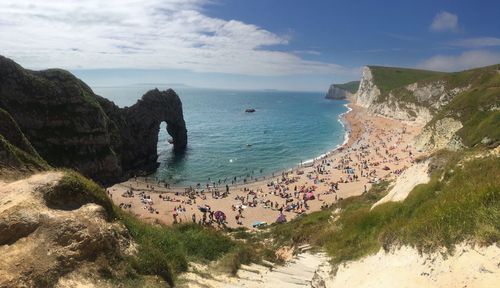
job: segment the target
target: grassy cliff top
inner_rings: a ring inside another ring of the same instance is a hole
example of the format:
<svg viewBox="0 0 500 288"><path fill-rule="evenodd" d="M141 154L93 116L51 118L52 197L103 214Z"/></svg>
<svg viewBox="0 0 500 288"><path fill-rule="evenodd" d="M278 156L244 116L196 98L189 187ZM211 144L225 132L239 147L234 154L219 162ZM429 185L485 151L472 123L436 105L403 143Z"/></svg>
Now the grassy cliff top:
<svg viewBox="0 0 500 288"><path fill-rule="evenodd" d="M342 84L334 84L333 86L347 91L353 94L355 94L357 91L359 87L360 81L352 81Z"/></svg>
<svg viewBox="0 0 500 288"><path fill-rule="evenodd" d="M392 67L373 66L369 66L373 76L375 83L380 90L382 94L396 88L404 86L420 81L442 76L448 74L444 72L439 72L426 70Z"/></svg>

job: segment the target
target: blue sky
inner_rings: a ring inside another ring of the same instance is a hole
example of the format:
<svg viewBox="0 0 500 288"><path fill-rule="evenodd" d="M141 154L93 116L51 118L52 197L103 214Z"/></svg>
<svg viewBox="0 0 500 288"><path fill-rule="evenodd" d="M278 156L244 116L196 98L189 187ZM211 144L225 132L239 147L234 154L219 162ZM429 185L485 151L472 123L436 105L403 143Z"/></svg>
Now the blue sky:
<svg viewBox="0 0 500 288"><path fill-rule="evenodd" d="M414 67L446 71L456 71L500 62L500 1L487 0L473 1L396 1L244 0L93 0L73 1L1 0L0 5L0 54L12 58L27 68L38 69L56 67L67 68L92 86L111 86L141 83L183 83L190 86L239 89L326 90L329 84L358 79L362 65L380 65Z"/></svg>

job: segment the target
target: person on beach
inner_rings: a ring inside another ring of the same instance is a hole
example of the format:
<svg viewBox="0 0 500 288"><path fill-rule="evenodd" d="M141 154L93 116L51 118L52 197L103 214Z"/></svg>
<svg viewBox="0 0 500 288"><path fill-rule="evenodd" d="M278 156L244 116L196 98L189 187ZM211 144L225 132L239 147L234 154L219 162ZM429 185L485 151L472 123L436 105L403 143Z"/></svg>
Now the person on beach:
<svg viewBox="0 0 500 288"><path fill-rule="evenodd" d="M176 208L174 208L173 213L173 218L174 222L172 223L176 224L178 223L177 216L178 218L178 214Z"/></svg>
<svg viewBox="0 0 500 288"><path fill-rule="evenodd" d="M243 223L242 222L239 214L238 213L235 217L236 222L238 225L242 225Z"/></svg>
<svg viewBox="0 0 500 288"><path fill-rule="evenodd" d="M199 216L192 213L192 222L207 226L216 221L218 217L213 217L206 206L209 202L215 212L224 207L230 207L228 216L235 217L236 223L231 221L230 226L242 225L244 216L249 224L257 220L273 221L277 210L289 216L321 209L325 209L343 198L369 192L370 183L377 183L382 180L394 178L412 163L411 160L419 156L412 147L404 144L412 135L409 131L403 140L401 130L385 128L374 122L367 121L357 125L365 130L347 146L330 153L327 158L318 158L310 165L287 172L276 172L266 181L254 183L260 170L249 169L246 175L228 178L228 182L232 180L252 184L231 188L224 178L215 177L204 183L200 183L188 188L175 187L171 190L166 189L164 181L158 185L142 177L131 179L125 188L117 187L108 190L108 197L117 203L135 203L130 211L142 215L153 215L167 224L184 222L190 207L206 207L208 211ZM156 214L163 215L162 211L173 211L172 218L163 219ZM314 192L315 199L304 199L304 195ZM124 205L120 205L121 209L131 209ZM249 210L243 215L243 207ZM148 193L159 193L156 195L148 195ZM152 199L158 199L154 204ZM239 202L233 204L233 199ZM116 191L113 196L111 191Z"/></svg>

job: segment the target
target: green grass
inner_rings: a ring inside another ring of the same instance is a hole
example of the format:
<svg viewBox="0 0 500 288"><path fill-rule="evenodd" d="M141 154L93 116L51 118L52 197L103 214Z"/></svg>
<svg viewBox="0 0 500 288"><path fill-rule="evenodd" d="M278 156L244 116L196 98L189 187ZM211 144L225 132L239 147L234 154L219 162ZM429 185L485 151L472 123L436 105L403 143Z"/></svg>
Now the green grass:
<svg viewBox="0 0 500 288"><path fill-rule="evenodd" d="M13 145L27 153L32 155L33 157L40 158L38 154L21 130L18 125L8 112L0 108L0 134L8 141Z"/></svg>
<svg viewBox="0 0 500 288"><path fill-rule="evenodd" d="M31 172L49 169L49 165L43 160L31 145L19 128L17 124L8 112L0 108L0 169L5 168L10 169L9 173L11 174L15 173L26 174L26 172Z"/></svg>
<svg viewBox="0 0 500 288"><path fill-rule="evenodd" d="M42 158L37 155L33 155L26 152L20 149L13 145L8 141L0 134L0 169L3 165L3 167L11 168L16 170L19 169L25 171L40 171L45 170L51 168Z"/></svg>
<svg viewBox="0 0 500 288"><path fill-rule="evenodd" d="M137 244L137 257L126 257L131 267L141 275L157 275L173 286L178 273L187 271L189 261L209 263L216 260L220 260L219 266L222 270L235 273L242 263L247 263L258 260L255 246L244 241L234 240L224 233L211 228L207 228L194 224L188 224L169 226L147 223L113 205L103 189L95 183L75 172L69 171L64 171L64 176L56 186L43 188L44 197L48 206L59 209L76 209L87 203L95 203L104 207L110 221L120 221L128 230L132 238ZM126 282L140 281L136 279L117 279Z"/></svg>
<svg viewBox="0 0 500 288"><path fill-rule="evenodd" d="M48 207L64 210L72 210L77 209L83 205L89 203L94 203L100 205L105 209L108 219L112 220L116 218L116 209L101 187L91 180L88 179L76 172L69 170L60 170L65 173L61 180L54 187L44 187L42 193Z"/></svg>
<svg viewBox="0 0 500 288"><path fill-rule="evenodd" d="M402 106L406 103L412 103L429 108L435 116L426 126L433 126L438 120L449 117L459 120L464 125L457 133L461 138L466 146L470 147L480 144L483 138L488 137L493 145L497 145L500 141L500 110L497 109L500 105L500 64L453 73L446 73L422 70L372 66L371 67L375 83L382 93L375 101L380 102L387 101L390 92L399 101ZM428 104L418 100L413 93L405 88L405 86L417 82L422 85L434 82L442 82L447 90L470 87L467 90L457 95L446 105L438 111L431 107L432 98Z"/></svg>
<svg viewBox="0 0 500 288"><path fill-rule="evenodd" d="M490 138L494 144L500 142L500 129L498 129L500 122L500 110L497 109L500 105L500 74L497 69L500 65L495 65L477 69L470 70L462 72L453 73L447 79L447 83L454 83L452 85L471 85L470 89L458 95L435 116L426 126L433 126L437 121L446 117L457 119L464 125L457 133L462 139L465 145L471 147L479 144L484 137Z"/></svg>
<svg viewBox="0 0 500 288"><path fill-rule="evenodd" d="M353 81L342 84L334 84L334 86L340 88L349 92L353 94L355 94L357 91L359 87L360 81Z"/></svg>
<svg viewBox="0 0 500 288"><path fill-rule="evenodd" d="M332 258L332 263L340 263L347 260L353 260L379 251L382 247L386 249L400 245L410 245L422 251L433 251L441 247L452 250L455 244L464 241L470 241L486 245L498 242L500 236L500 161L493 157L473 160L457 166L458 159L462 159L465 155L458 153L443 153L436 156L431 181L427 184L418 185L404 202L382 204L370 211L371 206L385 194L385 186L378 185L364 195L343 200L338 206L343 209L337 220L333 222L331 210L312 213L304 218L274 227L271 232L278 245L287 244L297 245L307 242L325 249Z"/></svg>
<svg viewBox="0 0 500 288"><path fill-rule="evenodd" d="M446 74L447 73L433 71L413 69L403 68L388 67L374 66L369 66L372 72L375 83L380 90L381 94L387 93L393 89L411 84L415 82L432 78Z"/></svg>

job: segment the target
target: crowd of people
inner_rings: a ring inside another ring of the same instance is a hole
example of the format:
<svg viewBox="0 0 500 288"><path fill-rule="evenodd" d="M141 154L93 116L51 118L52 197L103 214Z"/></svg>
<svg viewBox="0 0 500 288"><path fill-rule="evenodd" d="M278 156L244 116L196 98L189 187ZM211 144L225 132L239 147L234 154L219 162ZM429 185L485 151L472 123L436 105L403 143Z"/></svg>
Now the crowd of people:
<svg viewBox="0 0 500 288"><path fill-rule="evenodd" d="M320 159L316 159L311 165L304 165L296 169L268 177L266 181L261 181L236 185L234 177L230 184L228 179L213 181L188 187L181 188L136 178L127 182L126 190L121 195L124 206L129 198L138 196L138 204L155 217L167 223L193 222L202 225L252 226L254 222L264 223L286 220L313 210L325 209L347 196L367 193L372 184L399 175L414 161L415 152L408 140L411 136L403 124L385 127L371 119L358 123L359 134L355 140ZM254 170L248 175L253 179Z"/></svg>

